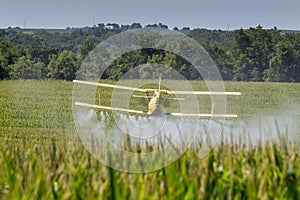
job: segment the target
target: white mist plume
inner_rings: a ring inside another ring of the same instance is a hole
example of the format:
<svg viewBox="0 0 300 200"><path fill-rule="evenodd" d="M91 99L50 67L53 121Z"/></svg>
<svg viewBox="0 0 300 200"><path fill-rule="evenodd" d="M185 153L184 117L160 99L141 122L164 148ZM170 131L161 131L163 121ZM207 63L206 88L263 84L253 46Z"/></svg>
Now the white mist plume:
<svg viewBox="0 0 300 200"><path fill-rule="evenodd" d="M300 106L295 106L288 109L279 111L273 114L255 117L251 119L231 121L214 121L206 119L194 119L167 117L145 117L122 114L114 114L111 122L112 115L109 115L105 112L101 112L98 119L94 110L83 111L77 113L77 120L86 126L88 124L90 132L86 135L92 134L94 138L102 139L104 138L118 146L124 143L126 137L130 137L132 144L151 144L155 145L159 143L163 145L174 145L180 148L191 144L198 145L206 141L210 146L217 144L222 140L228 143L251 145L265 144L268 141L280 143L283 139L287 142L296 140L300 141Z"/></svg>
<svg viewBox="0 0 300 200"><path fill-rule="evenodd" d="M300 142L299 138L300 119L300 106L293 106L289 108L278 111L272 114L259 116L249 119L245 120L231 121L226 121L223 133L223 138L227 141L232 141L235 143L240 143L248 145L266 144L264 143L269 142L274 142L278 143L296 141Z"/></svg>

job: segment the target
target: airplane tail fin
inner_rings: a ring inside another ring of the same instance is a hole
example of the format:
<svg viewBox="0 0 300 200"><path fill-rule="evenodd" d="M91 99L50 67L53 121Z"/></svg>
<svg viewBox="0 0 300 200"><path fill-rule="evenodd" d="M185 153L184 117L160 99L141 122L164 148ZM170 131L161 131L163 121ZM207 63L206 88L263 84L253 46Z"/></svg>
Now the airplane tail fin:
<svg viewBox="0 0 300 200"><path fill-rule="evenodd" d="M160 92L161 84L161 73L159 76L159 87L158 88Z"/></svg>

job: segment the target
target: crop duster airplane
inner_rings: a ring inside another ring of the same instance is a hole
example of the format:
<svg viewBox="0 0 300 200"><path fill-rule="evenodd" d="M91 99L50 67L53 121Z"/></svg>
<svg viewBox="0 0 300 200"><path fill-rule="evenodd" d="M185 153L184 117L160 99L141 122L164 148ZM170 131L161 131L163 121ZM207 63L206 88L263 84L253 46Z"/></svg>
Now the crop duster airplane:
<svg viewBox="0 0 300 200"><path fill-rule="evenodd" d="M164 100L163 95L241 95L241 92L221 92L199 91L172 91L168 90L160 89L161 81L161 77L159 80L159 87L156 89L148 89L138 88L108 84L91 82L78 80L74 80L75 83L92 85L100 87L116 88L117 89L127 90L146 93L147 96L140 96L132 95L135 97L142 97L148 99L148 106L147 111L136 110L123 108L111 107L99 105L85 103L79 102L75 102L75 105L80 106L109 110L116 111L125 112L144 115L153 116L161 116L166 115L180 117L208 117L231 118L235 118L238 116L235 114L210 114L188 113L165 113L162 105ZM168 98L175 100L183 100L185 99L179 98Z"/></svg>

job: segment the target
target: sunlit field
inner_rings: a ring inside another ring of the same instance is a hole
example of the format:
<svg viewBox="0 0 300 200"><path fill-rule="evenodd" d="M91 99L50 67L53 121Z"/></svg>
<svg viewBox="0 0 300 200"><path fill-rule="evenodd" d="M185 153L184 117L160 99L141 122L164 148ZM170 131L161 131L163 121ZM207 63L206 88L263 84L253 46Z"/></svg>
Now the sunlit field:
<svg viewBox="0 0 300 200"><path fill-rule="evenodd" d="M197 146L192 146L175 162L163 169L148 173L136 174L120 172L105 166L91 155L82 144L76 131L72 113L72 97L73 83L62 81L0 81L0 199L234 199L300 199L300 193L300 138L299 134L300 126L300 83L264 83L224 82L225 90L230 91L241 92L242 96L230 96L226 97L227 107L227 113L238 114L238 118L228 120L228 125L221 140L204 158ZM102 89L95 92L95 103L110 105L111 89ZM210 96L198 96L200 110L204 112L210 112L211 106ZM132 109L145 110L147 105L146 99L138 98L132 98L129 103ZM204 82L191 81L193 89L206 90ZM266 139L256 142L266 133L276 136L276 140ZM171 110L177 108L178 102L170 101L166 108ZM127 143L127 148L132 149L138 148ZM236 128L236 124L243 124L242 128ZM259 125L253 123L259 120ZM242 138L235 138L237 134ZM101 93L100 99L97 92Z"/></svg>

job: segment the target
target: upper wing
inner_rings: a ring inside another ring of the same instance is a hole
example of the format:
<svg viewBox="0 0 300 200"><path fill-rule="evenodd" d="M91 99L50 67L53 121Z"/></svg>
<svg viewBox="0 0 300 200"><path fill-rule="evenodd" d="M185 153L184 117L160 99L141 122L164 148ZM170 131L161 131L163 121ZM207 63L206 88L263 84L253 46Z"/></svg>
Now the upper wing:
<svg viewBox="0 0 300 200"><path fill-rule="evenodd" d="M92 104L85 103L79 102L75 102L75 105L87 107L96 108L109 110L116 111L126 112L138 114L146 114L146 112L142 111L129 109L121 108L111 107L103 106Z"/></svg>
<svg viewBox="0 0 300 200"><path fill-rule="evenodd" d="M167 94L171 94L186 95L190 94L199 95L241 95L241 93L239 92L218 92L202 91L173 91L165 90L167 91L163 91Z"/></svg>
<svg viewBox="0 0 300 200"><path fill-rule="evenodd" d="M159 91L163 94L186 95L192 94L197 95L241 95L241 93L239 92L219 92L201 91L173 91L165 90L161 90ZM120 89L133 91L144 92L153 92L156 90L154 89L148 89L136 88L132 87L124 86L109 84L100 83L85 81L75 80L72 82L78 83L91 85L103 87L115 88Z"/></svg>
<svg viewBox="0 0 300 200"><path fill-rule="evenodd" d="M152 89L144 89L131 87L115 85L111 84L98 83L94 82L84 81L77 80L73 80L73 82L78 83L91 85L103 87L115 88L120 89L133 91L144 92L153 92L156 90Z"/></svg>

